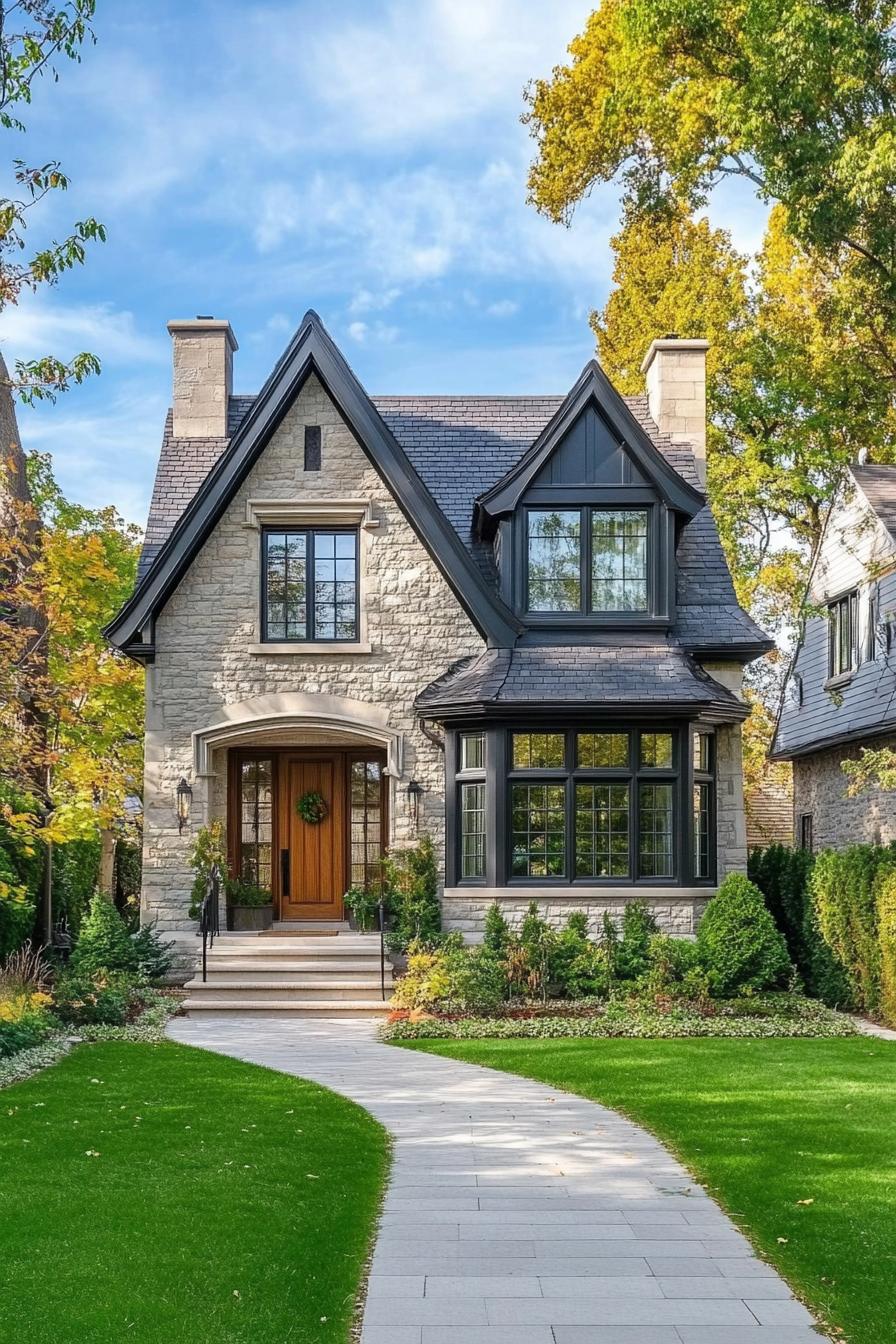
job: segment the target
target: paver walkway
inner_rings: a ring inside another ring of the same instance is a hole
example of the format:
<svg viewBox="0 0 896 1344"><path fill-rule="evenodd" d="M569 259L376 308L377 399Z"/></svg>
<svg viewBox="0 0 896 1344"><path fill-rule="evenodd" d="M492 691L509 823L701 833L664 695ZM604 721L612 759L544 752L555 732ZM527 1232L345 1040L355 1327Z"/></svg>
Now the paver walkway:
<svg viewBox="0 0 896 1344"><path fill-rule="evenodd" d="M394 1136L394 1161L369 1282L361 1344L820 1344L810 1316L774 1271L754 1256L745 1238L660 1143L613 1111L540 1084L465 1063L379 1044L368 1022L213 1016L172 1021L169 1033L178 1040L314 1080L366 1107Z"/></svg>

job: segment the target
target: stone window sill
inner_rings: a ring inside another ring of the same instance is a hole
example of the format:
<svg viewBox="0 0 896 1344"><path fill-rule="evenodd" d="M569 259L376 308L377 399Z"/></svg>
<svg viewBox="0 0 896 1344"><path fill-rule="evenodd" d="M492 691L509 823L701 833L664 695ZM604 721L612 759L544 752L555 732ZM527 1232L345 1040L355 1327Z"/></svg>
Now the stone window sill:
<svg viewBox="0 0 896 1344"><path fill-rule="evenodd" d="M825 691L841 689L849 685L853 678L854 674L854 670L852 669L835 677L829 678L824 682L823 687Z"/></svg>
<svg viewBox="0 0 896 1344"><path fill-rule="evenodd" d="M371 654L371 645L367 642L345 643L330 642L284 643L267 642L269 643L253 643L248 646L248 652L253 656L286 655L301 657L312 655L343 656L348 655L353 656Z"/></svg>

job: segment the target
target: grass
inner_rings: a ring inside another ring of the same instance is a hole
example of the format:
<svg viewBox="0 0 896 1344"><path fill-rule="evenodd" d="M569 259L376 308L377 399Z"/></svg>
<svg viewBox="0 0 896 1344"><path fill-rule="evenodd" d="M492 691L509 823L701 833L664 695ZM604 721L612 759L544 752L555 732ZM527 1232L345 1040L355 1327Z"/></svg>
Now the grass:
<svg viewBox="0 0 896 1344"><path fill-rule="evenodd" d="M27 1338L30 1344L166 1344L188 1340L193 1344L346 1344L362 1270L371 1242L388 1162L387 1135L366 1112L315 1084L178 1044L108 1043L80 1047L55 1066L0 1093L0 1259L3 1283L0 1340L7 1344Z"/></svg>
<svg viewBox="0 0 896 1344"><path fill-rule="evenodd" d="M433 1041L405 1045L519 1074L607 1104L654 1131L717 1197L761 1251L824 1322L843 1331L850 1344L891 1344L896 1330L896 1043L861 1038L841 1040L675 1040Z"/></svg>

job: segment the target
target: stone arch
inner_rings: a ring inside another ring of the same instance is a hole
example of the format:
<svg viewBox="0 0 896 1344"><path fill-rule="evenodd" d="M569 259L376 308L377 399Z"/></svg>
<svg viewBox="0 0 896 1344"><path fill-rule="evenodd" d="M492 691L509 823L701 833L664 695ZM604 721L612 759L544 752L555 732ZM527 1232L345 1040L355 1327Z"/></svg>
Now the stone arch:
<svg viewBox="0 0 896 1344"><path fill-rule="evenodd" d="M220 718L214 723L192 733L194 771L198 777L214 775L210 756L216 748L233 745L261 733L287 732L294 729L315 729L353 741L383 747L387 754L387 773L397 778L401 776L403 759L403 734L390 726L388 709L350 698L296 691L262 695L222 707Z"/></svg>

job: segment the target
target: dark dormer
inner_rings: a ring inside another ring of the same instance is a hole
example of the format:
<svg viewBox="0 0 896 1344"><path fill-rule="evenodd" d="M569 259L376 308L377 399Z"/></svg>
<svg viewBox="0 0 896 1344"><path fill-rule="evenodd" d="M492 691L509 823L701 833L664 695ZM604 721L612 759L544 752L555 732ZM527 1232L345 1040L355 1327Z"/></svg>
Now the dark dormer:
<svg viewBox="0 0 896 1344"><path fill-rule="evenodd" d="M595 362L588 366L568 398L521 462L477 502L476 525L481 537L494 541L503 596L532 629L644 628L669 627L674 617L676 535L679 526L695 515L704 502L702 495L678 475L652 442Z"/></svg>

